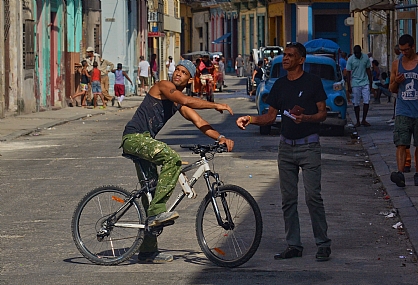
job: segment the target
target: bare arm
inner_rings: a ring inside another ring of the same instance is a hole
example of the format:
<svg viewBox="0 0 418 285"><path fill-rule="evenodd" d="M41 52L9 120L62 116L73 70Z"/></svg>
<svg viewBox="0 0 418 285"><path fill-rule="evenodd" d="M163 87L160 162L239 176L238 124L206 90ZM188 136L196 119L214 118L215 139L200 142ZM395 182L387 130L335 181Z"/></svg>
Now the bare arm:
<svg viewBox="0 0 418 285"><path fill-rule="evenodd" d="M179 111L184 118L192 122L202 133L211 138L215 140L219 140L220 143L225 143L227 146L228 151L232 151L234 145L234 141L225 137L220 138L221 134L217 131L193 109L186 106L182 106Z"/></svg>
<svg viewBox="0 0 418 285"><path fill-rule="evenodd" d="M257 70L255 69L252 75L252 81L254 81L255 80L255 76L257 72Z"/></svg>
<svg viewBox="0 0 418 285"><path fill-rule="evenodd" d="M372 86L373 79L372 75L371 70L372 69L368 68L366 70L367 75L368 75L370 90L373 88L371 88Z"/></svg>
<svg viewBox="0 0 418 285"><path fill-rule="evenodd" d="M249 125L249 124L253 124L261 126L273 124L275 120L278 113L278 110L270 106L268 112L268 113L262 115L256 116L250 116L250 115L239 117L236 122L237 125L240 129L245 130L245 127Z"/></svg>
<svg viewBox="0 0 418 285"><path fill-rule="evenodd" d="M164 99L169 99L169 100L194 109L215 109L221 113L225 110L228 111L233 116L233 112L229 105L225 104L221 104L207 101L195 98L196 97L187 96L180 91L176 89L175 85L169 81L161 81L157 83L150 89L149 94L154 97Z"/></svg>
<svg viewBox="0 0 418 285"><path fill-rule="evenodd" d="M125 71L123 71L123 74L131 84L132 86L133 84L131 80Z"/></svg>
<svg viewBox="0 0 418 285"><path fill-rule="evenodd" d="M390 78L389 89L392 93L397 93L398 91L399 85L404 79L404 78L403 74L398 74L398 68L399 60L396 60L392 62Z"/></svg>

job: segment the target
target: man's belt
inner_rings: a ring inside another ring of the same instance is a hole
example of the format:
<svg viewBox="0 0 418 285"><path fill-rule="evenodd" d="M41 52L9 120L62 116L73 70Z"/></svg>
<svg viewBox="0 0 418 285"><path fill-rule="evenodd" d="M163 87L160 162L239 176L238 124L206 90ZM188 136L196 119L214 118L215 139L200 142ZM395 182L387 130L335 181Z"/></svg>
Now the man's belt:
<svg viewBox="0 0 418 285"><path fill-rule="evenodd" d="M312 134L308 136L303 138L297 139L294 140L285 138L283 135L280 135L280 141L292 146L298 145L302 145L312 143L318 143L319 141L319 135L317 134Z"/></svg>

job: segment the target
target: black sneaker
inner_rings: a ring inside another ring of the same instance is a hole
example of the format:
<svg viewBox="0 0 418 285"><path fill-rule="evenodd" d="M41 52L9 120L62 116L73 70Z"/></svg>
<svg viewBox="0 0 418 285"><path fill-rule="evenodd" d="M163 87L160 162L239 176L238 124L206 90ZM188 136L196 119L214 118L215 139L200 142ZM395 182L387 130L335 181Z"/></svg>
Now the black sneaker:
<svg viewBox="0 0 418 285"><path fill-rule="evenodd" d="M160 252L156 251L158 252L140 252L138 255L138 260L139 262L156 263L164 263L173 261L173 256L169 254Z"/></svg>
<svg viewBox="0 0 418 285"><path fill-rule="evenodd" d="M390 180L394 183L399 187L405 187L405 178L402 172L398 171L399 172L392 172L390 178Z"/></svg>
<svg viewBox="0 0 418 285"><path fill-rule="evenodd" d="M297 257L302 257L302 251L304 250L300 250L294 247L287 247L284 251L278 254L274 255L274 259L287 259Z"/></svg>
<svg viewBox="0 0 418 285"><path fill-rule="evenodd" d="M111 102L112 106L114 106L115 102L115 97L112 97Z"/></svg>
<svg viewBox="0 0 418 285"><path fill-rule="evenodd" d="M316 260L319 261L325 261L329 260L329 257L331 253L331 248L329 247L318 247L318 250L316 256Z"/></svg>
<svg viewBox="0 0 418 285"><path fill-rule="evenodd" d="M418 173L415 173L414 176L414 185L417 186L418 186Z"/></svg>

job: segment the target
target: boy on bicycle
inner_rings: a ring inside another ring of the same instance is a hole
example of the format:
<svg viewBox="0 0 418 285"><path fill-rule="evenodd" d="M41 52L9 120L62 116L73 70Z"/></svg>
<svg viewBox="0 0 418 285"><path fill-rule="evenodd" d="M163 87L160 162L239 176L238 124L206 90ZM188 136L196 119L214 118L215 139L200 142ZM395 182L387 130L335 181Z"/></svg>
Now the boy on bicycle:
<svg viewBox="0 0 418 285"><path fill-rule="evenodd" d="M215 109L221 113L225 110L232 114L232 109L226 104L220 104L202 100L183 94L183 89L192 82L196 71L195 65L190 60L181 60L176 67L171 81L163 80L156 83L149 91L141 104L137 109L133 117L127 124L123 133L122 142L123 152L141 157L141 165L148 178L157 181L157 186L151 202L148 206L148 201L142 201L147 212L147 222L149 227L157 226L168 221L174 220L179 217L178 212L167 212L166 204L176 185L181 169L181 158L171 147L154 138L171 117L178 111L186 119L190 121L202 132L209 137L227 145L228 151L232 151L234 142L222 135L198 114L194 109ZM158 251L157 236L146 234L138 256L139 261L159 263L173 261L173 256ZM136 166L139 180L143 180L139 167ZM157 166L161 166L160 174L157 173Z"/></svg>

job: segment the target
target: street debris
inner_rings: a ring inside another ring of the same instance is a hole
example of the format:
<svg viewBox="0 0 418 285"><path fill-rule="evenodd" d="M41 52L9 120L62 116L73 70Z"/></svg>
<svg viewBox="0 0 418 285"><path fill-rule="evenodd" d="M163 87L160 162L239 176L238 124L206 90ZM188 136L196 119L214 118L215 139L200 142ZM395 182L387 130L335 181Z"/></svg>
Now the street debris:
<svg viewBox="0 0 418 285"><path fill-rule="evenodd" d="M396 224L392 226L392 228L397 229L403 229L403 225L402 222L397 222Z"/></svg>

